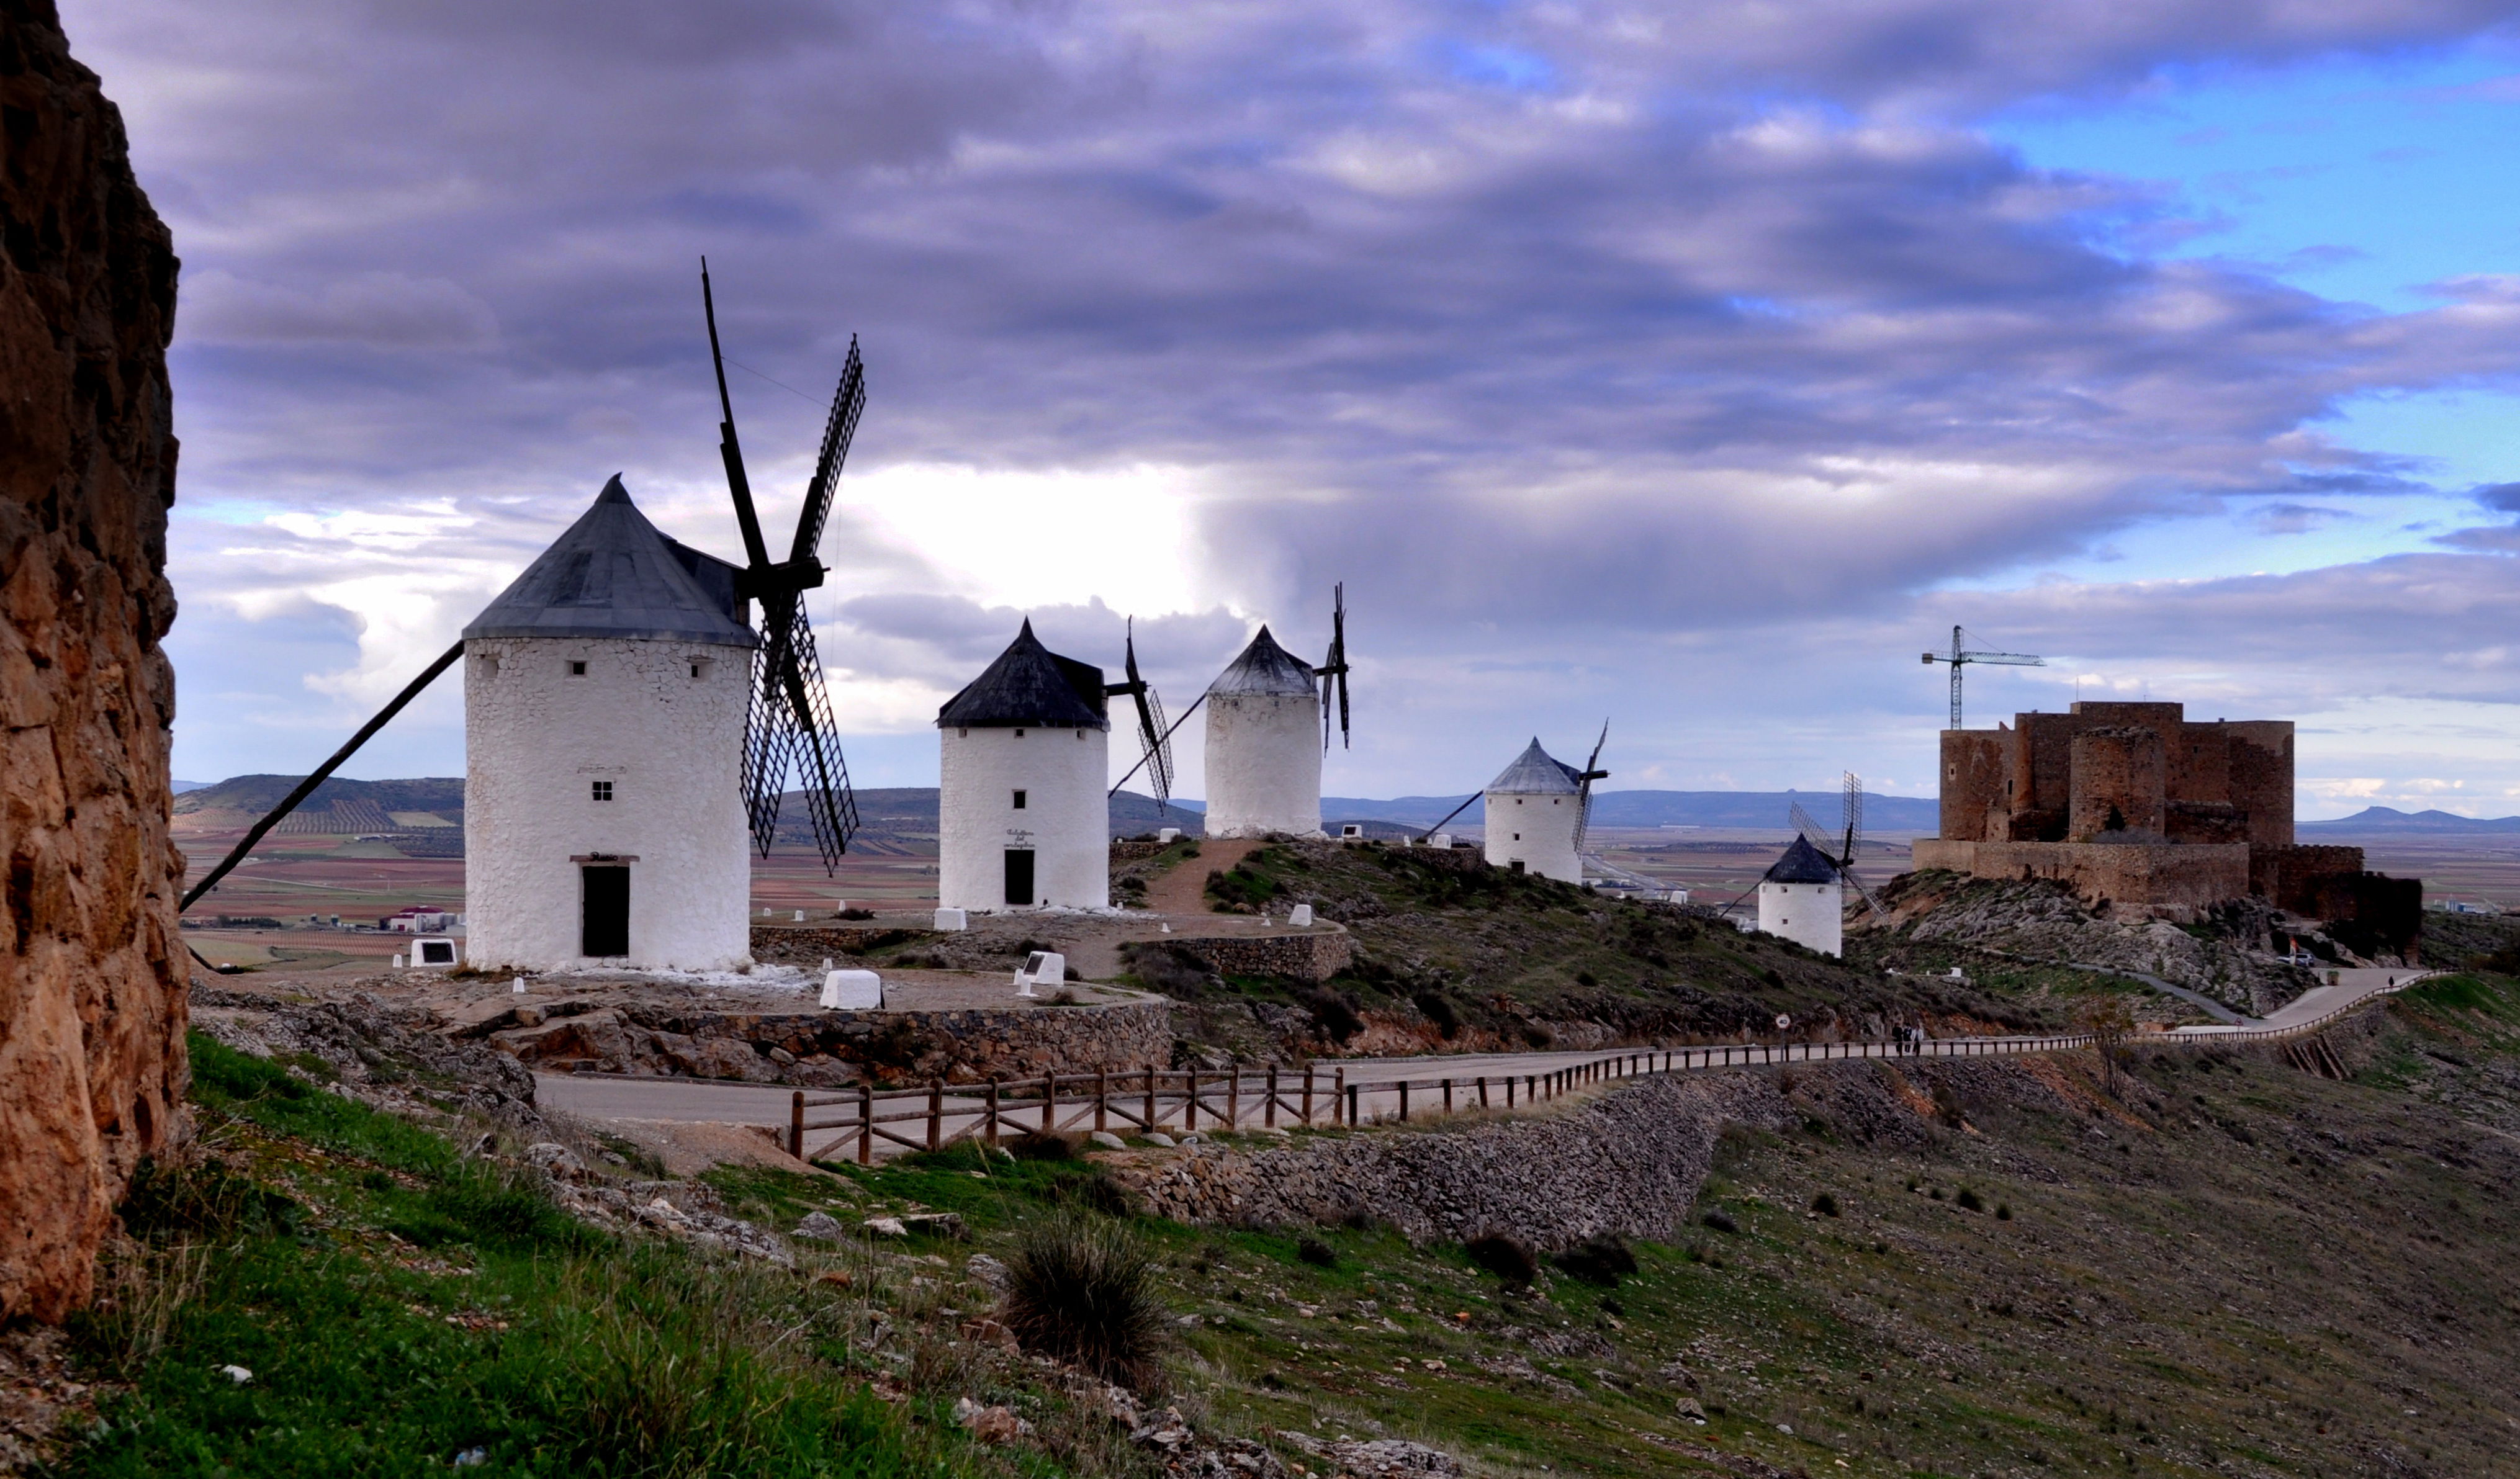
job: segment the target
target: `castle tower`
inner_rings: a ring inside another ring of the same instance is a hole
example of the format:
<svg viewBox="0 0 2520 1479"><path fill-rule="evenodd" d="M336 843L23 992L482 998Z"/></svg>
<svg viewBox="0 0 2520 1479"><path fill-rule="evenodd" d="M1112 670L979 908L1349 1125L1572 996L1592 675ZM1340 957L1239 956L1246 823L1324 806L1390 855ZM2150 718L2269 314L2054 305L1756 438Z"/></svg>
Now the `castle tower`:
<svg viewBox="0 0 2520 1479"><path fill-rule="evenodd" d="M635 507L616 475L585 514L465 629L467 961L484 968L548 969L607 964L725 970L749 964L747 831L739 780L754 638L733 590L732 567L665 538Z"/></svg>
<svg viewBox="0 0 2520 1479"><path fill-rule="evenodd" d="M940 708L939 904L943 908L989 912L1030 907L1107 908L1108 900L1107 716L1102 669L1053 653L1037 640L1027 619L1013 643L979 677Z"/></svg>
<svg viewBox="0 0 2520 1479"><path fill-rule="evenodd" d="M1764 875L1759 886L1759 931L1790 939L1818 953L1842 957L1843 884L1836 867L1804 837L1799 835Z"/></svg>
<svg viewBox="0 0 2520 1479"><path fill-rule="evenodd" d="M1524 752L1490 784L1484 794L1485 836L1484 855L1489 865L1535 874L1580 885L1583 880L1576 840L1584 818L1581 773L1548 755L1535 737Z"/></svg>
<svg viewBox="0 0 2520 1479"><path fill-rule="evenodd" d="M1207 790L1206 834L1212 837L1250 837L1276 833L1321 837L1322 709L1313 667L1283 650L1263 625L1246 648L1207 689L1204 761Z"/></svg>

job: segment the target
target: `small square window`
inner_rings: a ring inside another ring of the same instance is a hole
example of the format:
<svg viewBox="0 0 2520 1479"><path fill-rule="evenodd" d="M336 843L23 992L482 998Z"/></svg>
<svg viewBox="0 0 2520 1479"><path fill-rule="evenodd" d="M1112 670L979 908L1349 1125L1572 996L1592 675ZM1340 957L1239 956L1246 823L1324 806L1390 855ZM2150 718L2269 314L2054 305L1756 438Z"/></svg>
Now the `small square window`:
<svg viewBox="0 0 2520 1479"><path fill-rule="evenodd" d="M598 780L592 783L592 800L600 802L608 802L613 799L613 783L609 781Z"/></svg>
<svg viewBox="0 0 2520 1479"><path fill-rule="evenodd" d="M1027 792L1023 789L1013 789L1012 794L1012 809L1027 809Z"/></svg>
<svg viewBox="0 0 2520 1479"><path fill-rule="evenodd" d="M690 666L690 676L695 679L700 678L703 673L703 664L694 661Z"/></svg>
<svg viewBox="0 0 2520 1479"><path fill-rule="evenodd" d="M587 671L587 663L583 660L569 660L568 665L569 676L585 676Z"/></svg>

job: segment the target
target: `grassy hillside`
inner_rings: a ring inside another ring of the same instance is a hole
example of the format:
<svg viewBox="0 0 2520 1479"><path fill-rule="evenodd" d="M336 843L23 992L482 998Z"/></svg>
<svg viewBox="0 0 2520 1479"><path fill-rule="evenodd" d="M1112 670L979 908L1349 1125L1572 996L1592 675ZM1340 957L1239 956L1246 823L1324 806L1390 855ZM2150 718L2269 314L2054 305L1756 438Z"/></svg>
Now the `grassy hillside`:
<svg viewBox="0 0 2520 1479"><path fill-rule="evenodd" d="M2024 966L1963 982L1885 974L1879 964L1840 962L1773 936L1743 933L1709 911L1605 897L1547 878L1487 868L1469 851L1285 842L1264 848L1210 880L1208 896L1217 909L1278 912L1302 902L1352 931L1357 962L1328 991L1362 1020L1419 1035L1427 1046L1485 1047L1775 1033L1775 1016L1788 1013L1804 1030L1870 1037L1917 1016L2029 1029L2061 1024L2065 1002L2038 988L2051 982L2074 991L2108 989L2110 982L2087 974ZM1199 970L1167 967L1159 951L1142 951L1137 979L1206 1009L1222 1004L1292 1004L1336 1016L1321 993L1268 980L1204 978ZM1207 1009L1208 1024L1221 1032L1231 1018ZM1378 1051L1395 1051L1387 1033L1369 1040ZM1170 866L1199 869L1205 861L1188 857Z"/></svg>
<svg viewBox="0 0 2520 1479"><path fill-rule="evenodd" d="M74 1329L82 1378L106 1383L98 1417L59 1467L67 1475L377 1474L434 1470L477 1450L486 1472L606 1475L1157 1474L1163 1462L1103 1413L1099 1387L1006 1347L983 1252L1005 1263L1045 1226L1085 1218L1148 1248L1166 1340L1140 1394L1209 1440L1246 1438L1295 1469L1339 1470L1308 1450L1348 1437L1420 1440L1492 1474L2511 1474L2507 1416L2520 1395L2520 1307L2504 1275L2520 1248L2520 1154L2512 1138L2520 982L2477 971L2411 992L2337 1039L2352 1081L2318 1079L2270 1054L2141 1053L2111 1084L2092 1057L1903 1066L1907 1113L1862 1114L1843 1075L1886 1073L1870 1063L1790 1075L1796 1130L1728 1136L1690 1236L1511 1285L1458 1244L1412 1247L1377 1228L1201 1229L1122 1216L1093 1164L953 1153L828 1177L724 1170L709 1179L728 1210L780 1230L818 1210L839 1218L952 1210L968 1237L795 1245L794 1270L682 1242L595 1231L564 1218L514 1147L474 1156L481 1125L412 1126L340 1099L294 1072L196 1040L201 1151L147 1178L124 1214L141 1240L113 1262L108 1302ZM951 1415L961 1398L1007 1408L1032 1431L996 1447L973 1441Z"/></svg>

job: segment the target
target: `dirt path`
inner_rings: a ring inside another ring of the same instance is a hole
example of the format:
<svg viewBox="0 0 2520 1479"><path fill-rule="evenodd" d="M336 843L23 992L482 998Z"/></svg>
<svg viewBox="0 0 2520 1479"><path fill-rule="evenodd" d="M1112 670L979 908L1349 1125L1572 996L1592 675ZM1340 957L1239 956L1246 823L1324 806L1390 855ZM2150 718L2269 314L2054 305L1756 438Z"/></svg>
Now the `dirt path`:
<svg viewBox="0 0 2520 1479"><path fill-rule="evenodd" d="M1211 840L1200 843L1200 855L1176 865L1149 884L1146 907L1150 912L1167 915L1193 915L1208 912L1203 883L1210 873L1228 871L1265 844L1257 840Z"/></svg>

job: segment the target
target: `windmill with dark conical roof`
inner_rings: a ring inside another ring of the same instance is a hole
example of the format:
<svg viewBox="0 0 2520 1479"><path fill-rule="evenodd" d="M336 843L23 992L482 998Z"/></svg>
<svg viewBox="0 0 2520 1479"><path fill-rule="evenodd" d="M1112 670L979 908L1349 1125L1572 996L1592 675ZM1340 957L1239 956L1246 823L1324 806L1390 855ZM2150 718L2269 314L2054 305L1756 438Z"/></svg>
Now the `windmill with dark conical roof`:
<svg viewBox="0 0 2520 1479"><path fill-rule="evenodd" d="M1100 909L1108 907L1107 700L1111 694L1100 667L1049 651L1025 620L1015 639L981 674L941 707L936 721L940 736L939 908L986 912L1042 907Z"/></svg>
<svg viewBox="0 0 2520 1479"><path fill-rule="evenodd" d="M746 826L740 782L749 684L761 640L742 619L734 567L669 539L644 517L616 474L585 513L465 629L467 961L483 968L554 969L609 961L649 967L722 969L748 964Z"/></svg>

